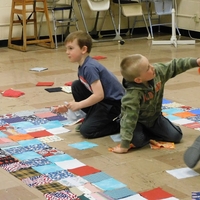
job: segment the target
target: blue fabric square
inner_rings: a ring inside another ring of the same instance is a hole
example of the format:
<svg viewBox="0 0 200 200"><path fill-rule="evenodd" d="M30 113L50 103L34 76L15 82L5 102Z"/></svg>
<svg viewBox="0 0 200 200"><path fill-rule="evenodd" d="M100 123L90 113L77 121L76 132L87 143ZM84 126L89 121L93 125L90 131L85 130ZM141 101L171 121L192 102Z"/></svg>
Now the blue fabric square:
<svg viewBox="0 0 200 200"><path fill-rule="evenodd" d="M127 186L126 185L120 182L113 178L108 178L110 179L106 179L98 182L92 183L99 188L104 191L113 190L118 188L122 188Z"/></svg>
<svg viewBox="0 0 200 200"><path fill-rule="evenodd" d="M46 175L53 180L57 181L68 177L75 177L73 176L75 175L70 172L66 170L62 170L60 171L52 172L44 174Z"/></svg>
<svg viewBox="0 0 200 200"><path fill-rule="evenodd" d="M163 99L162 102L162 104L167 104L172 103L172 101L165 99Z"/></svg>
<svg viewBox="0 0 200 200"><path fill-rule="evenodd" d="M195 110L190 110L191 113L195 114L200 115L200 109L193 109Z"/></svg>
<svg viewBox="0 0 200 200"><path fill-rule="evenodd" d="M82 150L95 147L95 146L99 146L98 145L90 142L85 141L81 142L80 142L72 144L69 144L67 145L77 149Z"/></svg>

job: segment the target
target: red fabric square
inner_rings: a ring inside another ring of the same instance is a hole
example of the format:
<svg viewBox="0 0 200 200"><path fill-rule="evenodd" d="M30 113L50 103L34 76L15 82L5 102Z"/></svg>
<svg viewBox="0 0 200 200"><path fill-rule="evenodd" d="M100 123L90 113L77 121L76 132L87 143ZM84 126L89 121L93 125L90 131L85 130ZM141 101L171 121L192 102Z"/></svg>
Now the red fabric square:
<svg viewBox="0 0 200 200"><path fill-rule="evenodd" d="M67 86L71 86L72 85L72 81L68 82L66 82L65 85Z"/></svg>
<svg viewBox="0 0 200 200"><path fill-rule="evenodd" d="M92 58L96 60L99 60L107 58L106 56L93 56Z"/></svg>
<svg viewBox="0 0 200 200"><path fill-rule="evenodd" d="M6 90L3 92L2 93L3 96L8 97L21 97L19 96L26 94L23 92L11 89L7 89L9 90Z"/></svg>
<svg viewBox="0 0 200 200"><path fill-rule="evenodd" d="M40 130L42 131L29 132L28 134L33 137L36 138L48 136L52 136L53 134L45 130Z"/></svg>
<svg viewBox="0 0 200 200"><path fill-rule="evenodd" d="M99 170L93 167L89 166L85 165L87 166L82 166L77 168L71 169L69 169L67 170L74 174L80 176L84 176L92 174L99 172L101 172L101 170Z"/></svg>
<svg viewBox="0 0 200 200"><path fill-rule="evenodd" d="M38 86L51 86L55 83L53 82L39 82L35 85Z"/></svg>
<svg viewBox="0 0 200 200"><path fill-rule="evenodd" d="M145 192L141 192L140 195L149 200L155 200L162 199L166 198L173 197L173 195L163 190L163 189L159 187Z"/></svg>

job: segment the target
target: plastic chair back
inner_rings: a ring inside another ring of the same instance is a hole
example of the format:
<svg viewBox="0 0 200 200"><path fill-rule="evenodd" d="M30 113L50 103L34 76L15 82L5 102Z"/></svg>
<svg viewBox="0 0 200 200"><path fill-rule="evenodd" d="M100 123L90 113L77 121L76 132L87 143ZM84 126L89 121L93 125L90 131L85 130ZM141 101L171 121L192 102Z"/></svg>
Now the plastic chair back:
<svg viewBox="0 0 200 200"><path fill-rule="evenodd" d="M109 10L110 6L110 0L87 0L87 2L89 6L92 11L105 11Z"/></svg>

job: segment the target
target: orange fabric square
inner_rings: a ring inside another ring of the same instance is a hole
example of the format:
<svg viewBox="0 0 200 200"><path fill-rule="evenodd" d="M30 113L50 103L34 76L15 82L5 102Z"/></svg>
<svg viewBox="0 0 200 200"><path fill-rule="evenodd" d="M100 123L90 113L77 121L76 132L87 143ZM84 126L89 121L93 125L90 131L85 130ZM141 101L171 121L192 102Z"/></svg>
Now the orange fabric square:
<svg viewBox="0 0 200 200"><path fill-rule="evenodd" d="M166 198L173 197L173 195L165 191L159 187L145 192L141 192L140 195L149 200L155 200L162 199Z"/></svg>
<svg viewBox="0 0 200 200"><path fill-rule="evenodd" d="M85 165L87 166L82 166L77 168L71 169L69 169L67 170L74 174L80 176L84 176L92 174L99 172L101 172L101 170L99 170L93 167L89 166Z"/></svg>
<svg viewBox="0 0 200 200"><path fill-rule="evenodd" d="M188 111L184 111L186 112L182 112L173 114L173 115L183 118L191 117L192 116L196 116L196 114L194 114Z"/></svg>
<svg viewBox="0 0 200 200"><path fill-rule="evenodd" d="M45 130L40 130L42 131L29 132L28 134L33 137L36 138L48 136L52 136L53 134Z"/></svg>
<svg viewBox="0 0 200 200"><path fill-rule="evenodd" d="M11 135L7 137L14 141L27 140L35 138L28 134L21 134L17 135Z"/></svg>

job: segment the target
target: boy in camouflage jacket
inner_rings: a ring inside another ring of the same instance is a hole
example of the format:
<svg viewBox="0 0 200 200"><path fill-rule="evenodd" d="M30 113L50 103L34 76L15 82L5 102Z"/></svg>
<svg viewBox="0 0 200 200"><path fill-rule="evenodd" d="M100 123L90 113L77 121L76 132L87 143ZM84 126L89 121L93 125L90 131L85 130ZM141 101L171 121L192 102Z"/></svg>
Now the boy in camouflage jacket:
<svg viewBox="0 0 200 200"><path fill-rule="evenodd" d="M178 143L182 140L182 132L180 128L172 123L162 115L162 103L165 83L171 78L192 68L200 66L200 59L190 58L173 59L172 61L165 63L150 64L147 58L139 54L134 54L123 59L120 66L121 68L121 73L123 77L123 84L126 89L126 95L122 98L121 119L120 123L121 127L120 131L121 139L121 143L115 147L111 148L114 153L126 153L130 147L130 143L135 148L140 148L148 144L150 139Z"/></svg>

